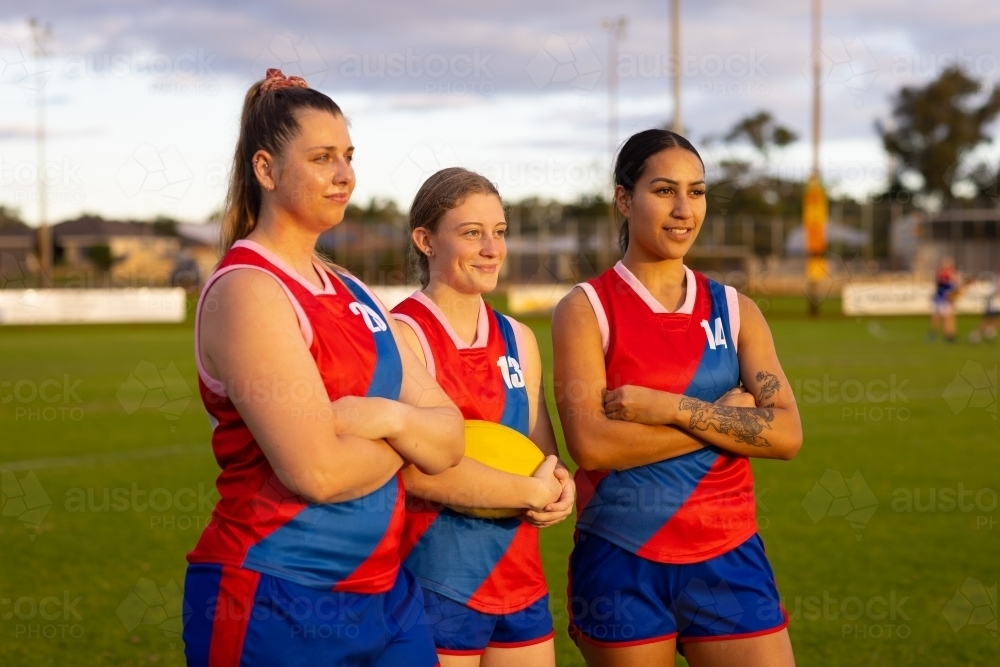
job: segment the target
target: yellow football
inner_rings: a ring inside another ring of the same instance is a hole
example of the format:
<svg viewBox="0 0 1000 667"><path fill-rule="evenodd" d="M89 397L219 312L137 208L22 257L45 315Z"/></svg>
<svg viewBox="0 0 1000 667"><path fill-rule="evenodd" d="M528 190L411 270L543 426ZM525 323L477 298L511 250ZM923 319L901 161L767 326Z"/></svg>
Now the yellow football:
<svg viewBox="0 0 1000 667"><path fill-rule="evenodd" d="M514 429L497 423L478 420L465 420L465 456L496 469L513 474L531 476L545 460L545 455L532 441ZM471 508L449 505L451 509L471 517L489 519L498 519L519 516L523 510L518 508L498 509Z"/></svg>

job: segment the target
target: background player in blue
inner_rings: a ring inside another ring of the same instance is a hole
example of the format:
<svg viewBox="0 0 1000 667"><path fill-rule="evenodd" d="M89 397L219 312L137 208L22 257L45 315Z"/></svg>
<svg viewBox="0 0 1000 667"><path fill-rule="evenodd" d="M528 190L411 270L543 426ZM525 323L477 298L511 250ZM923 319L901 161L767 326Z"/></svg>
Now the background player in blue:
<svg viewBox="0 0 1000 667"><path fill-rule="evenodd" d="M620 150L615 169L615 202L625 221L622 226L623 262L570 293L558 306L553 321L556 394L568 448L578 466L578 534L570 565L570 630L590 666L673 665L676 648L681 648L692 666L793 666L794 659L773 574L756 531L752 477L748 457L791 459L802 445L801 426L794 398L779 363L767 323L753 301L685 267L682 261L704 222L707 207L704 166L694 147L682 137L666 130L647 130L631 137ZM586 392L560 389L576 386L591 388Z"/></svg>
<svg viewBox="0 0 1000 667"><path fill-rule="evenodd" d="M935 291L932 298L932 310L928 335L928 342L933 342L939 329L943 332L945 342L955 342L956 330L956 324L955 302L962 287L960 277L955 268L953 257L947 256L942 259L941 264L935 276Z"/></svg>

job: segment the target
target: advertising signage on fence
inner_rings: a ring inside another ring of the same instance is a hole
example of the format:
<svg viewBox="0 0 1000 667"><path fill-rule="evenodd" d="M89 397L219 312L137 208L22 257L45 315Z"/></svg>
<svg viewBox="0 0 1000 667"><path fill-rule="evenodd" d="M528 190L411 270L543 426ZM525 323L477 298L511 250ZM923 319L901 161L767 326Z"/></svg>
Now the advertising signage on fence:
<svg viewBox="0 0 1000 667"><path fill-rule="evenodd" d="M186 313L186 292L181 288L140 288L136 289L38 289L0 290L0 325L159 322L184 322Z"/></svg>
<svg viewBox="0 0 1000 667"><path fill-rule="evenodd" d="M890 282L850 283L844 285L842 293L842 307L844 315L930 315L932 308L932 299L935 287L933 282L921 282L902 281ZM954 303L957 312L964 314L982 314L985 309L986 298L993 291L990 282L982 281L967 285L959 294Z"/></svg>

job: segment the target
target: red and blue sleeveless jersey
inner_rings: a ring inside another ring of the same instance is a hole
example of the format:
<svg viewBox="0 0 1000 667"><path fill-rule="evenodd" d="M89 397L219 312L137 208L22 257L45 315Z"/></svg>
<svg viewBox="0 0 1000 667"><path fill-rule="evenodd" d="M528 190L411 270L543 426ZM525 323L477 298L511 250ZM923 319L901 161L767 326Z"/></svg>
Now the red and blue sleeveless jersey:
<svg viewBox="0 0 1000 667"><path fill-rule="evenodd" d="M757 532L752 472L749 459L709 445L693 453L621 471L577 471L578 508L577 529L599 536L641 557L664 563L690 563L708 560L731 550ZM594 308L604 344L607 387L610 391L624 385L641 386L713 402L740 383L736 346L739 333L739 310L736 291L685 268L687 291L682 307L669 313L621 262L600 276L580 285Z"/></svg>
<svg viewBox="0 0 1000 667"><path fill-rule="evenodd" d="M286 488L279 480L236 407L261 388L231 387L209 376L202 365L197 341L200 314L212 285L221 276L238 269L258 270L273 276L293 305L304 340L317 366L330 402L347 395L398 399L403 378L399 350L378 301L361 281L342 273L338 283L317 263L325 286L321 289L305 280L274 254L253 241L241 240L229 250L203 289L196 317L196 352L199 368L199 391L213 426L212 447L221 471L216 483L220 496L210 522L187 561L237 566L315 588L367 594L389 591L399 570L399 543L405 518L405 493L399 473L379 489L352 501L324 504L311 503ZM269 387L270 394L294 391L294 387Z"/></svg>
<svg viewBox="0 0 1000 667"><path fill-rule="evenodd" d="M402 549L405 566L414 573L423 587L485 614L505 614L525 609L548 592L540 560L538 529L517 518L495 520L470 518L424 500L409 496ZM529 405L521 364L518 324L481 301L476 339L470 347L459 338L436 305L419 291L392 309L393 316L413 329L421 344L428 369L467 419L483 420L503 424L528 436Z"/></svg>

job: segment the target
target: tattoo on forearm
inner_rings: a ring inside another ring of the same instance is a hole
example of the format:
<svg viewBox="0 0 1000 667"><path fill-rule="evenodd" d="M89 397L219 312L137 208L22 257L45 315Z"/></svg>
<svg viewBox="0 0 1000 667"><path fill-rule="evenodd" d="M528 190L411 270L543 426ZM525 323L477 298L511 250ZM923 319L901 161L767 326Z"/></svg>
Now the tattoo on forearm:
<svg viewBox="0 0 1000 667"><path fill-rule="evenodd" d="M776 375L765 371L761 371L756 374L755 378L757 382L762 383L757 400L759 406L766 408L774 407L774 401L767 402L781 388L781 384Z"/></svg>
<svg viewBox="0 0 1000 667"><path fill-rule="evenodd" d="M756 447L770 447L768 440L760 434L765 430L771 430L771 423L774 419L774 411L769 408L740 408L716 405L688 397L681 397L678 406L680 410L688 410L691 414L689 424L689 429L706 431L710 427L722 434L732 434L737 442Z"/></svg>

